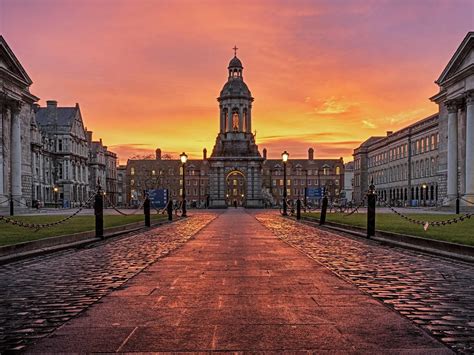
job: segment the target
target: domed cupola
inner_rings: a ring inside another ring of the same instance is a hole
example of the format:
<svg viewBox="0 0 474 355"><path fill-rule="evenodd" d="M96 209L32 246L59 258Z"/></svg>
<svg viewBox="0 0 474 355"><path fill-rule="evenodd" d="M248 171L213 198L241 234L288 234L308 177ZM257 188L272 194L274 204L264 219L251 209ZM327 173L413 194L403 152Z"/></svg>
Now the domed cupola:
<svg viewBox="0 0 474 355"><path fill-rule="evenodd" d="M251 111L253 99L250 91L243 79L243 66L241 61L236 55L237 47L234 47L234 56L230 61L228 67L229 76L220 93L218 100L220 104L221 120L220 129L221 133L228 132L236 132L251 133Z"/></svg>

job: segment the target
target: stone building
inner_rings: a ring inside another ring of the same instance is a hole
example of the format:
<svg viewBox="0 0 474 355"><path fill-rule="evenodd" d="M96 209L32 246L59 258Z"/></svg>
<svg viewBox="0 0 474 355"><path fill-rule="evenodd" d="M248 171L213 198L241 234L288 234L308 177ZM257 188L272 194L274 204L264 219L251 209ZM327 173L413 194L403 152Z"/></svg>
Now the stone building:
<svg viewBox="0 0 474 355"><path fill-rule="evenodd" d="M438 115L433 115L395 132L388 131L386 137L371 137L354 150L354 200L358 203L364 198L372 178L378 191L379 196L390 203L415 206L436 204L439 198L438 182L439 178L438 169Z"/></svg>
<svg viewBox="0 0 474 355"><path fill-rule="evenodd" d="M339 198L341 192L344 187L344 164L342 158L336 159L314 159L314 148L308 148L308 159L289 159L287 163L287 197L289 200L304 199L306 188L317 188L321 187L325 189L326 193L330 200ZM263 151L264 162L263 169L263 188L269 192L272 197L272 205L281 205L283 198L283 193L284 179L283 181L284 167L281 159L267 159L267 152L265 148Z"/></svg>
<svg viewBox="0 0 474 355"><path fill-rule="evenodd" d="M439 130L440 134L439 147L439 192L442 197L446 197L445 203L452 206L458 193L464 200L460 201L464 204L474 203L474 32L469 32L464 39L436 81L439 87L439 93L430 98L439 106Z"/></svg>
<svg viewBox="0 0 474 355"><path fill-rule="evenodd" d="M117 197L118 190L117 167L117 154L109 150L105 147L105 166L106 170L105 173L106 182L105 186L105 190L110 201L115 205L117 204L118 200L118 195Z"/></svg>
<svg viewBox="0 0 474 355"><path fill-rule="evenodd" d="M8 206L8 198L13 198L14 204L18 206L32 203L32 188L33 184L31 158L31 142L39 144L38 128L35 122L34 103L39 99L29 92L32 81L2 36L0 35L0 111L1 118L0 131L0 206Z"/></svg>
<svg viewBox="0 0 474 355"><path fill-rule="evenodd" d="M51 197L63 207L75 207L89 198L88 177L88 156L89 150L81 113L78 103L73 107L58 107L57 101L49 100L46 107L35 107L36 119L41 131L43 157L39 157L39 169L46 164L47 168L45 172L47 179L45 190L37 199L47 202ZM49 188L47 184L52 182L53 196L48 195ZM53 176L49 176L48 172L50 168Z"/></svg>
<svg viewBox="0 0 474 355"><path fill-rule="evenodd" d="M271 204L281 204L283 190L283 165L280 159L267 159L265 150L262 158L255 141L255 135L251 132L252 120L252 105L254 100L243 78L243 63L234 55L228 66L228 78L218 98L219 106L219 130L213 150L209 158L204 148L202 159L190 159L186 164L186 200L191 207L201 207L222 208L235 205L253 208ZM128 160L126 170L126 204L139 205L144 196L145 190L156 188L167 188L173 201L180 201L182 191L182 163L176 159L161 159L161 149L156 149L156 159L136 159ZM305 187L315 187L324 186L331 198L338 198L344 185L344 164L342 159L314 159L314 152L311 148L308 153L308 159L290 159L287 166L288 180L288 199L304 198Z"/></svg>
<svg viewBox="0 0 474 355"><path fill-rule="evenodd" d="M252 104L254 100L249 89L243 79L243 67L241 61L234 55L228 66L228 78L218 98L220 114L220 129L211 155L209 159L210 207L215 208L221 208L231 204L244 205L248 207L263 207L262 188L262 167L263 161L255 141L255 137L251 130L252 118Z"/></svg>
<svg viewBox="0 0 474 355"><path fill-rule="evenodd" d="M74 207L89 198L89 147L80 109L78 103L73 107L58 107L57 101L49 100L45 108L37 105L38 98L30 93L29 87L33 83L1 35L0 38L0 112L1 116L0 137L0 208L8 205L7 199L11 198L18 207L34 206L36 201L40 201L45 206L55 206ZM111 162L109 184L113 185L114 175ZM116 156L108 152L110 162L116 160Z"/></svg>
<svg viewBox="0 0 474 355"><path fill-rule="evenodd" d="M353 201L353 197L354 175L354 163L353 161L345 164L344 169L344 181L343 196L347 201Z"/></svg>
<svg viewBox="0 0 474 355"><path fill-rule="evenodd" d="M117 168L117 200L116 202L117 206L126 206L128 201L127 196L127 174L126 176L127 166L125 165L119 165Z"/></svg>
<svg viewBox="0 0 474 355"><path fill-rule="evenodd" d="M474 202L474 32L469 32L456 51L436 82L440 88L440 92L429 99L438 104L438 113L417 122L394 133L389 132L386 137L371 137L354 150L354 196L359 202L366 192L372 177L377 188L384 199L412 205L443 203L444 205L453 206L458 195L461 199L461 204L469 205Z"/></svg>

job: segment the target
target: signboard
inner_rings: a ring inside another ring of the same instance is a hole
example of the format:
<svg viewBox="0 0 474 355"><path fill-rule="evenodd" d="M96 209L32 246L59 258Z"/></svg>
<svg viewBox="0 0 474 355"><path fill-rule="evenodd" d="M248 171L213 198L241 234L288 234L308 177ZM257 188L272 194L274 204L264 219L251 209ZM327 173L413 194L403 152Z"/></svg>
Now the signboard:
<svg viewBox="0 0 474 355"><path fill-rule="evenodd" d="M168 201L168 190L166 189L150 189L152 190L148 190L148 193L151 204L156 208L164 208L166 205Z"/></svg>
<svg viewBox="0 0 474 355"><path fill-rule="evenodd" d="M311 198L320 199L324 197L325 189L325 187L311 188L309 187L305 189L306 191L306 196L307 198Z"/></svg>

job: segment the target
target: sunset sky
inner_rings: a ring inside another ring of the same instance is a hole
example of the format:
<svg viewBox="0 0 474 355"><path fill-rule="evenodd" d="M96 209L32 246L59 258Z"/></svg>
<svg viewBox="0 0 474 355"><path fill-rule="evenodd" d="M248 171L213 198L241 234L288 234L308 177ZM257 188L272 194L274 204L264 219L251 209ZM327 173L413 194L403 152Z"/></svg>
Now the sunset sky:
<svg viewBox="0 0 474 355"><path fill-rule="evenodd" d="M31 92L41 98L41 106L49 99L57 100L60 106L71 106L79 102L86 126L112 150L118 153L122 163L131 155L152 153L157 147L176 156L184 150L192 157L200 157L204 146L211 152L219 126L218 95L227 78L227 65L233 55L232 46L239 46L238 55L244 66L244 78L255 98L252 117L260 150L267 147L270 157L279 157L283 150L288 150L292 157L306 157L308 147L315 147L315 157L342 157L349 162L353 148L371 135L384 135L386 130L395 130L438 111L437 106L428 99L438 91L434 83L467 32L474 29L474 4L473 0L313 1L231 1L87 0L0 0L0 31L34 82Z"/></svg>

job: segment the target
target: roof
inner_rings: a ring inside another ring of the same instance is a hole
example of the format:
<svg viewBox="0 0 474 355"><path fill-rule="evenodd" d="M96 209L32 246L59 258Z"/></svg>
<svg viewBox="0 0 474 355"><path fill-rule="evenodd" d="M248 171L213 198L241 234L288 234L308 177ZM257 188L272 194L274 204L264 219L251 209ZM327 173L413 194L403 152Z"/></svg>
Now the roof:
<svg viewBox="0 0 474 355"><path fill-rule="evenodd" d="M44 127L47 126L56 126L59 131L69 132L75 119L77 110L80 108L76 107L59 107L52 109L47 107L37 108L36 116L36 120L39 125Z"/></svg>
<svg viewBox="0 0 474 355"><path fill-rule="evenodd" d="M242 63L236 56L234 56L229 63L228 69L235 68L243 68Z"/></svg>
<svg viewBox="0 0 474 355"><path fill-rule="evenodd" d="M251 97L251 93L248 87L243 80L239 78L235 79L234 78L230 78L224 86L220 93L220 97L231 96L242 96Z"/></svg>
<svg viewBox="0 0 474 355"><path fill-rule="evenodd" d="M451 73L455 72L457 68L461 65L464 60L469 54L470 50L474 45L474 31L472 31L467 33L467 34L457 49L440 76L435 82L440 85L449 78Z"/></svg>
<svg viewBox="0 0 474 355"><path fill-rule="evenodd" d="M28 75L25 70L8 45L6 41L2 35L0 35L0 49L6 54L6 58L8 61L8 71L16 77L28 85L32 85L32 80Z"/></svg>

